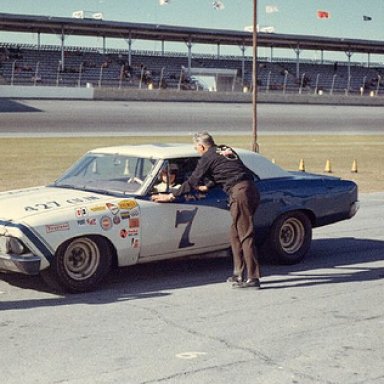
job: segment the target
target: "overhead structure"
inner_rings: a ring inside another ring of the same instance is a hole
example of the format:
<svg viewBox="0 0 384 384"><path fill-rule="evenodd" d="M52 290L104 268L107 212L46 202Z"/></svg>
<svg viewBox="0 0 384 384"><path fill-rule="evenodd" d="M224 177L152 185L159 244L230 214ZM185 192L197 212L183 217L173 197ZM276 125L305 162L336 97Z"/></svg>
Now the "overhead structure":
<svg viewBox="0 0 384 384"><path fill-rule="evenodd" d="M23 15L0 13L0 31L21 32L44 34L88 36L94 36L106 38L115 38L144 40L177 42L220 45L246 46L253 47L253 34L249 32L232 30L185 27L155 24L109 21L90 18L70 18L42 16ZM317 36L297 35L257 32L257 47L284 48L298 48L302 50L311 50L353 52L372 54L384 54L384 45L382 41L323 37Z"/></svg>

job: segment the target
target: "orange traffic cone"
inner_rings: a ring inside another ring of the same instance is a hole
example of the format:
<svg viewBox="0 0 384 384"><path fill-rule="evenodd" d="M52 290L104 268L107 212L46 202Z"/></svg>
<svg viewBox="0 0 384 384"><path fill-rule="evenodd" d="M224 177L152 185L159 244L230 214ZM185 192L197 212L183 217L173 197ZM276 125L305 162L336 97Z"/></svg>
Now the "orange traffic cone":
<svg viewBox="0 0 384 384"><path fill-rule="evenodd" d="M299 171L305 172L305 168L304 159L300 159L299 166Z"/></svg>
<svg viewBox="0 0 384 384"><path fill-rule="evenodd" d="M353 173L357 173L358 171L357 165L357 161L355 160L353 160L351 171Z"/></svg>
<svg viewBox="0 0 384 384"><path fill-rule="evenodd" d="M327 160L326 163L325 167L324 172L331 173L332 173L331 165L330 160Z"/></svg>

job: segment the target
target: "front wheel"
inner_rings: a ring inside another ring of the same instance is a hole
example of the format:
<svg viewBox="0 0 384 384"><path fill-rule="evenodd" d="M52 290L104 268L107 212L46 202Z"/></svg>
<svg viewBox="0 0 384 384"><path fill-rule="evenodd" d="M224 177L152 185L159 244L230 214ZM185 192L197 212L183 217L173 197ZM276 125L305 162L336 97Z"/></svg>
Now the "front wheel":
<svg viewBox="0 0 384 384"><path fill-rule="evenodd" d="M85 292L94 289L111 269L112 261L112 254L109 246L106 240L102 238L90 237L81 237L70 240L66 242L59 247L53 260L49 268L41 272L43 279L53 288L60 291L79 292Z"/></svg>
<svg viewBox="0 0 384 384"><path fill-rule="evenodd" d="M302 212L297 211L295 212L289 212L282 215L273 223L269 236L267 245L272 257L279 263L289 265L298 263L304 258L310 247L312 238L312 225L307 215Z"/></svg>

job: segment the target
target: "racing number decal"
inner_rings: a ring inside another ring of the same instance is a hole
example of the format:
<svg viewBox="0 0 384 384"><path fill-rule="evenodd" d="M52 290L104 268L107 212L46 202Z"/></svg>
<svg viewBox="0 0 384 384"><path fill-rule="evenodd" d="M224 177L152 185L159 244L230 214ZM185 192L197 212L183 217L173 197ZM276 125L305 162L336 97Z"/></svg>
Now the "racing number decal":
<svg viewBox="0 0 384 384"><path fill-rule="evenodd" d="M177 210L176 215L175 228L176 228L181 224L186 224L186 226L179 243L179 248L184 248L189 247L194 245L194 243L191 243L189 237L192 225L192 223L197 212L198 208L196 207L195 209L191 210Z"/></svg>
<svg viewBox="0 0 384 384"><path fill-rule="evenodd" d="M46 210L49 209L60 207L60 205L58 202L54 201L48 201L50 202L35 204L34 206L30 206L24 207L25 211L29 212L32 211Z"/></svg>
<svg viewBox="0 0 384 384"><path fill-rule="evenodd" d="M39 203L29 206L24 207L24 210L28 212L35 211L46 210L61 207L60 203L56 201L50 201L43 203ZM83 203L99 199L99 197L93 196L84 196L86 197L79 198L77 197L66 200L66 203L70 204L74 204Z"/></svg>

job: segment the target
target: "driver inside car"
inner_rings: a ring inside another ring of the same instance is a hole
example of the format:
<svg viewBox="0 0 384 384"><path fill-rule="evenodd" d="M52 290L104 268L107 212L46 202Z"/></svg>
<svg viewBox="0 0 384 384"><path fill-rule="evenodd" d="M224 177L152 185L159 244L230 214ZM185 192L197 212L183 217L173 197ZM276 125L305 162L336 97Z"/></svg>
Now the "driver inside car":
<svg viewBox="0 0 384 384"><path fill-rule="evenodd" d="M160 175L160 183L159 183L153 187L153 192L156 193L171 192L175 191L179 188L181 184L177 184L176 181L178 173L178 168L177 164L171 164L167 167L161 170Z"/></svg>

